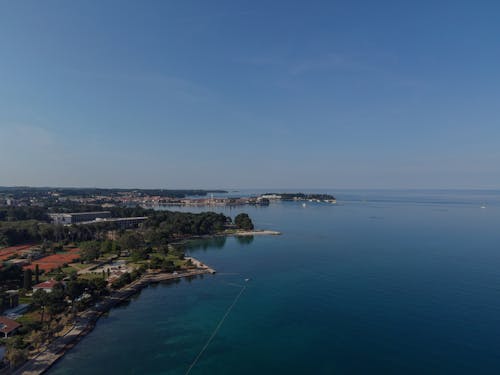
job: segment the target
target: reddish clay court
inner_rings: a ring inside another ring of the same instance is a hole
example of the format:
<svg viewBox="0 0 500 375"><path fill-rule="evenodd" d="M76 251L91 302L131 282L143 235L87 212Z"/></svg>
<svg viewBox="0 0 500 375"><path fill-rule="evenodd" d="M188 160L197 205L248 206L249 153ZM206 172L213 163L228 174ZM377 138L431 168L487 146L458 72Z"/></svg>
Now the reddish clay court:
<svg viewBox="0 0 500 375"><path fill-rule="evenodd" d="M65 252L52 255L42 258L32 262L32 264L23 267L23 269L30 269L34 270L37 264L38 264L40 270L49 271L57 268L69 263L73 262L79 258L80 249L75 248Z"/></svg>
<svg viewBox="0 0 500 375"><path fill-rule="evenodd" d="M32 244L27 244L25 245L13 246L0 249L0 262L2 262L6 260L12 256L17 254L24 250L26 250L35 245Z"/></svg>

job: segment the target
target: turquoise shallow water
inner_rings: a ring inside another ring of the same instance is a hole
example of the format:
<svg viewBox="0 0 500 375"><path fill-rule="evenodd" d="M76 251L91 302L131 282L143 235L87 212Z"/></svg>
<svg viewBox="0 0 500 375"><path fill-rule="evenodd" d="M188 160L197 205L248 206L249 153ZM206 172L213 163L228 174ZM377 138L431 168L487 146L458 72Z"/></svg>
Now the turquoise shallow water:
<svg viewBox="0 0 500 375"><path fill-rule="evenodd" d="M49 374L184 374L205 344L243 285L247 287L190 374L314 373L319 374L371 373L396 374L446 373L459 374L481 373L495 374L500 372L500 192L386 191L338 192L339 205L309 203L305 209L298 203L279 203L266 207L244 207L259 227L283 231L283 236L255 237L250 242L230 238L194 242L189 253L219 270L217 275L155 286L145 289L131 302L112 311L98 322L96 329L62 359ZM242 209L221 209L233 217Z"/></svg>

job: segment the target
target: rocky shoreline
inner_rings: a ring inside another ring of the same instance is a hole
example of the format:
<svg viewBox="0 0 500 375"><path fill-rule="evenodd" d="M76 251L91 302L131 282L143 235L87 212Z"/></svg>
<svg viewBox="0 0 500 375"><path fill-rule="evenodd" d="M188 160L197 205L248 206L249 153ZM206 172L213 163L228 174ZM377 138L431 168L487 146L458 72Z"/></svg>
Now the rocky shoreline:
<svg viewBox="0 0 500 375"><path fill-rule="evenodd" d="M55 363L69 350L73 347L94 328L98 319L116 305L127 300L132 296L151 284L160 282L205 274L215 274L216 271L194 258L190 257L185 258L190 259L197 268L192 270L176 273L151 272L144 275L140 278L108 296L91 308L79 313L76 318L71 329L62 336L58 338L51 343L42 351L15 370L9 373L16 375L25 374L33 375L44 373Z"/></svg>
<svg viewBox="0 0 500 375"><path fill-rule="evenodd" d="M62 336L54 340L45 348L18 368L1 373L19 375L23 374L35 375L44 373L60 359L84 337L93 330L98 319L112 308L118 304L129 299L132 295L136 294L149 285L153 283L195 276L205 274L216 274L215 270L209 267L193 257L184 257L190 259L196 269L189 270L181 272L167 273L161 272L149 272L133 282L114 292L92 307L78 314L71 328ZM269 230L236 230L234 231L227 231L213 235L201 236L190 236L189 239L203 238L225 236L281 235L281 232Z"/></svg>

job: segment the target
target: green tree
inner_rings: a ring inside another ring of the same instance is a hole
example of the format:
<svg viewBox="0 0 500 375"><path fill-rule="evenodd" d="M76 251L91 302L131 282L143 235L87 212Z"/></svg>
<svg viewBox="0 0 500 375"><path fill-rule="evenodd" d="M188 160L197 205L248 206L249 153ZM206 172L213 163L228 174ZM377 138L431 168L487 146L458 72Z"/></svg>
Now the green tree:
<svg viewBox="0 0 500 375"><path fill-rule="evenodd" d="M116 241L112 241L112 250L111 250L113 254L117 254L119 255L120 250L119 246L118 246Z"/></svg>
<svg viewBox="0 0 500 375"><path fill-rule="evenodd" d="M144 238L143 237L139 232L133 231L126 231L119 239L120 248L128 250L136 249L143 246L144 242Z"/></svg>
<svg viewBox="0 0 500 375"><path fill-rule="evenodd" d="M113 245L114 245L113 241L109 240L106 240L101 243L101 247L100 249L102 253L109 253L113 252Z"/></svg>
<svg viewBox="0 0 500 375"><path fill-rule="evenodd" d="M12 264L0 268L0 285L4 286L13 287L17 288L23 285L23 272L20 266Z"/></svg>
<svg viewBox="0 0 500 375"><path fill-rule="evenodd" d="M151 258L150 263L150 268L153 269L157 269L161 268L162 264L162 258L158 257L159 256L155 256Z"/></svg>
<svg viewBox="0 0 500 375"><path fill-rule="evenodd" d="M63 312L66 307L66 304L64 300L65 294L64 288L61 284L57 284L52 288L52 292L49 293L47 299L46 308L49 315L48 326L50 330L51 323L55 315Z"/></svg>
<svg viewBox="0 0 500 375"><path fill-rule="evenodd" d="M41 345L42 345L44 340L44 336L43 332L37 331L39 330L32 329L27 336L27 340L33 348L38 349L39 349Z"/></svg>
<svg viewBox="0 0 500 375"><path fill-rule="evenodd" d="M70 299L72 303L73 304L76 298L80 297L80 295L84 292L86 285L87 284L79 280L75 280L67 283L66 288L66 293Z"/></svg>
<svg viewBox="0 0 500 375"><path fill-rule="evenodd" d="M27 269L25 270L24 271L23 284L23 288L26 290L30 290L32 285L32 273L31 269Z"/></svg>
<svg viewBox="0 0 500 375"><path fill-rule="evenodd" d="M153 251L152 250L151 248L135 248L137 249L132 249L131 254L132 260L135 261L145 260L148 259L149 254Z"/></svg>
<svg viewBox="0 0 500 375"><path fill-rule="evenodd" d="M26 361L28 357L28 353L26 349L21 349L7 346L6 358L9 363L11 368L15 368L17 367Z"/></svg>
<svg viewBox="0 0 500 375"><path fill-rule="evenodd" d="M87 242L82 242L80 245L81 252L80 257L82 261L91 262L98 258L100 256L100 252L101 246L99 242L95 241L85 241Z"/></svg>
<svg viewBox="0 0 500 375"><path fill-rule="evenodd" d="M158 248L158 252L164 255L167 255L169 251L169 247L168 243L163 243L165 244L161 244Z"/></svg>
<svg viewBox="0 0 500 375"><path fill-rule="evenodd" d="M172 260L166 260L166 259L162 262L161 267L162 271L167 272L172 272L175 270L175 266Z"/></svg>
<svg viewBox="0 0 500 375"><path fill-rule="evenodd" d="M122 274L119 278L112 283L112 287L116 289L120 288L128 284L132 281L132 278L130 273L126 272L127 273Z"/></svg>
<svg viewBox="0 0 500 375"><path fill-rule="evenodd" d="M254 226L248 214L244 213L239 213L235 218L235 224L239 229L248 230L253 230Z"/></svg>
<svg viewBox="0 0 500 375"><path fill-rule="evenodd" d="M108 293L107 283L105 279L96 278L89 281L89 285L88 286L93 295L99 296L104 295Z"/></svg>
<svg viewBox="0 0 500 375"><path fill-rule="evenodd" d="M42 289L39 289L34 292L32 297L33 301L33 304L41 309L41 318L40 320L42 324L44 320L45 309L48 302L48 293L46 292Z"/></svg>
<svg viewBox="0 0 500 375"><path fill-rule="evenodd" d="M35 266L35 284L38 284L40 282L39 279L40 272L39 270L39 266L37 263Z"/></svg>

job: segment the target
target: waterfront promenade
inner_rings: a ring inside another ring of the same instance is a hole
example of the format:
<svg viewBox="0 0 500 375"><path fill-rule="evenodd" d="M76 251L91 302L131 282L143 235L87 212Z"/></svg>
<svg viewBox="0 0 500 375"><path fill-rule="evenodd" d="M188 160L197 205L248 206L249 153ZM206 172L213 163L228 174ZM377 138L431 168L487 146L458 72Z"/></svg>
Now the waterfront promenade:
<svg viewBox="0 0 500 375"><path fill-rule="evenodd" d="M114 306L124 301L141 290L149 284L164 281L205 274L215 274L214 270L200 262L194 258L190 258L194 264L199 268L173 274L169 273L148 273L137 280L114 292L92 307L78 314L71 328L62 336L56 339L42 351L19 368L11 373L17 375L23 374L32 375L41 374L46 371L70 349L74 346L87 334L94 328L96 322L102 314L108 311Z"/></svg>

